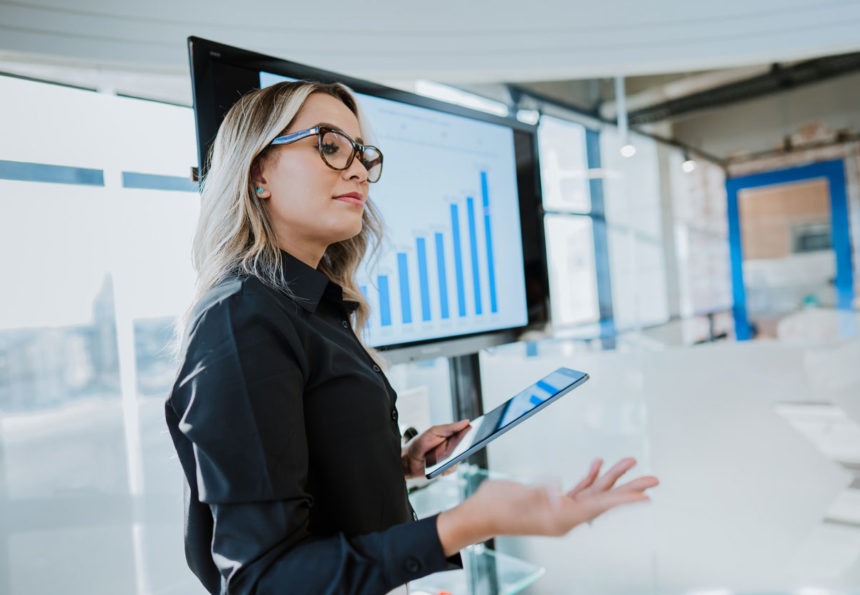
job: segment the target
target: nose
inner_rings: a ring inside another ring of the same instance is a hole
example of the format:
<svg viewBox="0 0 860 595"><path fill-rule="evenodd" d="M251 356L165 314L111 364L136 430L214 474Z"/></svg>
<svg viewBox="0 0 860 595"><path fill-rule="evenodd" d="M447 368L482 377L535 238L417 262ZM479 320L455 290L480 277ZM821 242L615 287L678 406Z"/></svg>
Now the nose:
<svg viewBox="0 0 860 595"><path fill-rule="evenodd" d="M343 170L343 175L345 179L352 181L357 181L361 183L366 183L368 178L368 171L357 155L356 155L351 164L346 170Z"/></svg>

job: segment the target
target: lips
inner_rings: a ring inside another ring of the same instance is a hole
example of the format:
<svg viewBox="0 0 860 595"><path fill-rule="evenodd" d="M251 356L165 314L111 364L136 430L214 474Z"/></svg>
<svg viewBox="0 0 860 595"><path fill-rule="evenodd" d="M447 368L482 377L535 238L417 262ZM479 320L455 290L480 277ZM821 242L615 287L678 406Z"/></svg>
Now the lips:
<svg viewBox="0 0 860 595"><path fill-rule="evenodd" d="M360 193L356 192L351 192L343 195L335 196L334 199L356 205L363 206L364 202L364 198Z"/></svg>

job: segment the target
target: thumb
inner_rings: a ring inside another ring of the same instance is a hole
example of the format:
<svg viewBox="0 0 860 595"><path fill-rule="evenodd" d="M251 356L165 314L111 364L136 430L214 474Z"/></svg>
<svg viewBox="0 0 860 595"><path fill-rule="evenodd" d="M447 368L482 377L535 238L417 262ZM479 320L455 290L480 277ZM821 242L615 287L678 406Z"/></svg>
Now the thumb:
<svg viewBox="0 0 860 595"><path fill-rule="evenodd" d="M441 426L437 426L437 434L446 437L454 434L460 431L469 426L470 420L466 419L447 424Z"/></svg>

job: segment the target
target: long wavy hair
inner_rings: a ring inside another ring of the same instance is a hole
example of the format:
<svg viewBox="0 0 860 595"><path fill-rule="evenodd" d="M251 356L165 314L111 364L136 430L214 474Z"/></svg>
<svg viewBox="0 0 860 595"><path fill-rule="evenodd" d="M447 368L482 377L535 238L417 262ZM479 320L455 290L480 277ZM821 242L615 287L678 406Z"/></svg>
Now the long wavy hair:
<svg viewBox="0 0 860 595"><path fill-rule="evenodd" d="M314 93L324 93L339 99L356 115L364 139L371 133L353 93L344 85L299 81L280 83L244 94L226 114L210 151L205 177L201 185L201 209L192 249L192 261L197 274L196 290L192 306L183 318L181 332L189 321L192 308L207 291L228 277L239 275L253 275L268 286L292 295L281 268L282 255L268 211L255 192L252 176L253 169L270 148L270 142L288 128L307 98ZM370 312L369 306L355 279L356 270L368 249L375 250L381 240L382 221L369 197L363 212L361 232L350 239L329 245L317 269L343 288L344 298L359 303L351 321L359 333L364 329Z"/></svg>

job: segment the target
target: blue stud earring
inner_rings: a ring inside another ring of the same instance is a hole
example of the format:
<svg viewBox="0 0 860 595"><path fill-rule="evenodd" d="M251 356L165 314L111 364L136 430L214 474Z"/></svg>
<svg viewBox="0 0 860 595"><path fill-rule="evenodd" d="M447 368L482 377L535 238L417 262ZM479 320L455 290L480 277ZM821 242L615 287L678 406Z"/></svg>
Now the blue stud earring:
<svg viewBox="0 0 860 595"><path fill-rule="evenodd" d="M256 188L256 192L259 196L260 195L263 193L264 189L262 187L258 187Z"/></svg>

